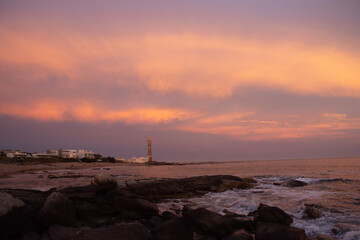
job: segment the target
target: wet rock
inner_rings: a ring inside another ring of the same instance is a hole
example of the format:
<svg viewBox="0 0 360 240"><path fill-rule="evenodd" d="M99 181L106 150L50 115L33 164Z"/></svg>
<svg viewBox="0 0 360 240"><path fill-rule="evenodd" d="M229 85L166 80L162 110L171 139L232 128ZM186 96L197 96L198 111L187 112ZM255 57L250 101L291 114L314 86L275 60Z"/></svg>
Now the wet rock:
<svg viewBox="0 0 360 240"><path fill-rule="evenodd" d="M231 212L226 209L225 210L224 208L223 213L225 213L225 216L228 217L234 218L239 217L246 217L246 215L243 215Z"/></svg>
<svg viewBox="0 0 360 240"><path fill-rule="evenodd" d="M100 187L104 189L105 190L110 190L117 187L119 185L114 177L101 174L97 174L91 181L91 185Z"/></svg>
<svg viewBox="0 0 360 240"><path fill-rule="evenodd" d="M76 226L78 225L75 207L71 201L67 197L62 194L57 192L53 192L46 200L39 214L40 221L44 226L49 226L53 224L57 224L67 226Z"/></svg>
<svg viewBox="0 0 360 240"><path fill-rule="evenodd" d="M194 228L202 233L220 238L228 235L233 232L232 220L219 214L208 210L204 208L200 208L193 210L189 209L188 207L184 207L183 211L183 216L186 221L192 224Z"/></svg>
<svg viewBox="0 0 360 240"><path fill-rule="evenodd" d="M306 219L316 219L321 217L324 216L323 211L315 206L316 205L306 204L305 203L305 208L303 217L301 218Z"/></svg>
<svg viewBox="0 0 360 240"><path fill-rule="evenodd" d="M276 223L268 222L263 222L259 221L257 223L255 235L255 239L258 240L268 240L272 239L277 240L305 240L306 238L305 231L302 229L297 228L293 227L289 227L285 225Z"/></svg>
<svg viewBox="0 0 360 240"><path fill-rule="evenodd" d="M253 239L252 235L243 229L235 231L232 235L231 233L231 235L224 238L221 240L253 240Z"/></svg>
<svg viewBox="0 0 360 240"><path fill-rule="evenodd" d="M120 197L115 197L113 201L114 205L117 210L122 210L133 211L137 213L146 218L148 218L154 215L159 215L159 210L156 204L153 203L147 200L135 198L134 199L130 198Z"/></svg>
<svg viewBox="0 0 360 240"><path fill-rule="evenodd" d="M175 240L192 240L193 238L193 231L189 228L179 219L175 220L172 220L159 225L154 228L152 232L154 239L159 240L166 240L170 239Z"/></svg>
<svg viewBox="0 0 360 240"><path fill-rule="evenodd" d="M308 183L292 179L293 180L290 180L286 182L285 182L284 186L289 187L300 187L307 186L308 184Z"/></svg>
<svg viewBox="0 0 360 240"><path fill-rule="evenodd" d="M151 234L147 228L138 222L131 223L123 223L117 224L107 227L93 229L83 228L76 228L66 227L55 225L49 228L49 238L53 240L97 240L101 239L112 240L122 239L131 240L152 240L153 238Z"/></svg>
<svg viewBox="0 0 360 240"><path fill-rule="evenodd" d="M267 222L278 223L283 225L290 226L293 221L292 217L279 208L277 207L272 207L265 204L260 204L260 205L257 210L258 210L258 215L257 219L258 221Z"/></svg>

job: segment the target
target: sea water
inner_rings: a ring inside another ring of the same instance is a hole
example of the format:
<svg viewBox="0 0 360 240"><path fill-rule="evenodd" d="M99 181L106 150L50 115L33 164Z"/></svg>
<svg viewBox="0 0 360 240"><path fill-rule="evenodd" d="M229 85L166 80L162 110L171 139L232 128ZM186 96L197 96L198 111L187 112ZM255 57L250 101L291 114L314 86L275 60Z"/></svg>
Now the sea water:
<svg viewBox="0 0 360 240"><path fill-rule="evenodd" d="M221 214L226 210L240 214L247 214L251 211L256 210L261 202L273 206L277 206L293 216L294 221L293 226L305 229L306 233L311 236L318 234L323 234L347 240L360 239L360 157L350 159L318 159L247 161L220 163L150 166L136 166L114 165L109 168L93 168L78 170L66 170L40 171L29 174L20 174L7 179L0 179L0 188L10 187L15 188L45 190L63 185L88 185L91 177L99 173L112 175L118 180L119 184L140 179L163 178L179 178L204 175L213 175L220 174L233 175L241 177L253 177L257 182L254 188L246 190L231 190L221 193L209 193L201 197L186 199L170 199L158 204L161 211L173 211L180 210L185 205L191 205L199 207L203 207ZM304 203L317 204L325 207L324 216L317 219L303 219ZM309 183L303 187L287 187L273 184L287 181L293 179ZM58 176L69 174L77 174L83 177L69 178L47 179L49 174L54 174ZM40 174L44 178L39 178Z"/></svg>

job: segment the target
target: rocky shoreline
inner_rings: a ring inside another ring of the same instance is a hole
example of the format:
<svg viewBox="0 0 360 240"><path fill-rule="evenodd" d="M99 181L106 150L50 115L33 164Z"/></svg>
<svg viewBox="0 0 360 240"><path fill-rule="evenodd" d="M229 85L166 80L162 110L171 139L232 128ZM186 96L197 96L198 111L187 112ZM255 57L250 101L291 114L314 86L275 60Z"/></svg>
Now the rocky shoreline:
<svg viewBox="0 0 360 240"><path fill-rule="evenodd" d="M60 187L44 192L29 190L1 189L0 194L0 239L22 239L26 240L51 239L57 240L68 239L119 239L136 240L145 239L164 240L168 239L181 240L193 239L198 240L224 239L229 240L258 240L285 239L294 240L313 239L306 236L303 229L291 227L292 217L279 208L261 204L256 211L250 212L247 216L229 212L224 216L206 209L186 206L177 214L167 211L160 213L157 204L166 199L181 199L204 195L209 192L221 192L236 188L241 189L249 189L255 185L256 181L250 178L241 178L227 175L205 176L177 179L148 180L127 182L125 186L118 186L117 182L112 176L98 175L91 180L91 185L78 187ZM308 205L307 213L309 217L315 217L322 214L312 206ZM319 235L316 239L332 239L334 238ZM291 183L296 187L302 185L298 183Z"/></svg>

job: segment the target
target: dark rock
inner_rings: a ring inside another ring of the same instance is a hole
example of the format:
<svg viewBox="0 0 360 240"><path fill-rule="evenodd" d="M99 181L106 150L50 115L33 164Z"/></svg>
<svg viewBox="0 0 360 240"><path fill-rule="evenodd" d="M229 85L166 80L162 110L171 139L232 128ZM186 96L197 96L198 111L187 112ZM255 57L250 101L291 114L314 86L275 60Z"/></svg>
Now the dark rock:
<svg viewBox="0 0 360 240"><path fill-rule="evenodd" d="M78 215L79 220L82 224L84 226L93 227L91 228L103 226L108 223L113 214L113 213L95 205L93 204L85 203L83 204L77 205L76 208Z"/></svg>
<svg viewBox="0 0 360 240"><path fill-rule="evenodd" d="M76 211L74 206L72 202L68 198L62 194L57 192L53 192L46 200L43 207L40 211L40 221L44 226L49 226L53 224L57 224L67 226L77 226L78 222L77 221Z"/></svg>
<svg viewBox="0 0 360 240"><path fill-rule="evenodd" d="M155 240L170 240L168 239L177 240L192 240L193 238L193 232L191 229L184 225L184 223L179 219L175 220L172 220L159 225L153 229L152 233L153 235Z"/></svg>
<svg viewBox="0 0 360 240"><path fill-rule="evenodd" d="M252 233L254 233L256 228L256 224L255 223L252 219L251 217L237 217L232 219L232 225L235 229L239 229L244 228L248 231Z"/></svg>
<svg viewBox="0 0 360 240"><path fill-rule="evenodd" d="M284 186L289 187L300 187L307 186L308 184L308 183L292 179L293 180L290 180L286 182L285 182Z"/></svg>
<svg viewBox="0 0 360 240"><path fill-rule="evenodd" d="M22 237L22 240L38 240L40 239L40 235L37 233L34 232L30 232L28 233Z"/></svg>
<svg viewBox="0 0 360 240"><path fill-rule="evenodd" d="M317 234L316 237L317 240L337 240L337 238L325 235L319 234Z"/></svg>
<svg viewBox="0 0 360 240"><path fill-rule="evenodd" d="M249 216L255 216L258 212L258 210L255 210L250 212L246 215Z"/></svg>
<svg viewBox="0 0 360 240"><path fill-rule="evenodd" d="M19 222L19 217L20 219L24 211L25 203L19 199L13 197L12 195L5 192L0 192L0 239L5 239L10 236L17 235L19 234L19 229L21 229L21 226L18 226Z"/></svg>
<svg viewBox="0 0 360 240"><path fill-rule="evenodd" d="M122 210L133 211L139 214L144 217L148 218L154 215L159 215L159 210L156 204L153 203L149 201L142 199L133 199L129 198L115 197L113 201L114 205L117 210Z"/></svg>
<svg viewBox="0 0 360 240"><path fill-rule="evenodd" d="M91 181L91 185L95 186L100 187L105 190L107 190L107 191L117 187L118 185L118 184L115 178L111 176L101 175L103 174L97 174Z"/></svg>
<svg viewBox="0 0 360 240"><path fill-rule="evenodd" d="M167 220L165 219L164 219L158 216L153 216L149 219L141 219L140 222L149 229L151 230L155 227L165 222Z"/></svg>
<svg viewBox="0 0 360 240"><path fill-rule="evenodd" d="M225 216L228 217L232 218L241 217L246 217L246 215L243 215L231 212L226 209L225 210L224 208L223 213L225 213Z"/></svg>
<svg viewBox="0 0 360 240"><path fill-rule="evenodd" d="M271 239L278 240L305 240L306 238L305 231L302 229L297 228L293 227L289 227L282 224L267 222L263 222L259 221L257 224L256 228L255 237L256 240L273 240Z"/></svg>
<svg viewBox="0 0 360 240"><path fill-rule="evenodd" d="M153 239L152 236L145 226L137 222L131 223L123 223L117 224L107 227L93 229L83 228L75 228L59 226L57 225L50 227L49 232L49 236L51 240L97 240L101 239L112 240L122 239L131 240L149 240Z"/></svg>
<svg viewBox="0 0 360 240"><path fill-rule="evenodd" d="M317 208L313 205L307 204L305 204L305 208L303 217L301 218L306 219L314 219L319 218L323 216L324 216L323 211L321 209Z"/></svg>
<svg viewBox="0 0 360 240"><path fill-rule="evenodd" d="M231 235L224 238L222 239L225 240L253 240L253 239L252 235L243 229L235 231L232 235L231 233Z"/></svg>
<svg viewBox="0 0 360 240"><path fill-rule="evenodd" d="M162 213L162 217L165 219L170 219L171 220L176 218L176 215L173 213L169 211L165 211Z"/></svg>
<svg viewBox="0 0 360 240"><path fill-rule="evenodd" d="M275 207L272 207L265 204L260 204L260 206L258 208L258 221L266 222L270 222L282 224L288 226L290 226L293 221L292 217L279 208Z"/></svg>
<svg viewBox="0 0 360 240"><path fill-rule="evenodd" d="M234 176L222 175L216 175L214 176L206 176L194 177L182 179L165 179L142 182L127 183L127 189L139 196L142 196L148 199L153 200L158 200L166 198L179 198L196 196L205 194L209 192L220 192L235 188L245 189L252 188L254 183L257 181L247 178L239 178Z"/></svg>
<svg viewBox="0 0 360 240"><path fill-rule="evenodd" d="M232 220L219 214L208 210L204 208L199 208L194 210L184 207L183 212L183 216L185 220L193 225L195 229L205 234L213 236L220 238L228 235L233 232Z"/></svg>

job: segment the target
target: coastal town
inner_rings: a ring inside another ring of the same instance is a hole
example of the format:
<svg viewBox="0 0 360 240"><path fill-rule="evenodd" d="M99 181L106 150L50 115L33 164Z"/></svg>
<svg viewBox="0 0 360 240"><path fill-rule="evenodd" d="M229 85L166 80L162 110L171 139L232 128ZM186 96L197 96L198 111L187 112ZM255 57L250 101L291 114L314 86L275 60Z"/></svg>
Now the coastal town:
<svg viewBox="0 0 360 240"><path fill-rule="evenodd" d="M19 150L12 150L10 149L0 150L0 157L10 159L14 162L26 162L27 160L40 159L62 159L68 161L76 161L83 162L81 161L92 162L99 162L106 161L111 162L137 163L142 164L146 163L153 162L152 154L151 141L152 141L150 136L147 140L147 157L134 157L127 159L119 157L116 158L112 157L104 157L99 154L96 154L92 151L81 149L68 149L48 150L44 153L34 153L26 152Z"/></svg>

